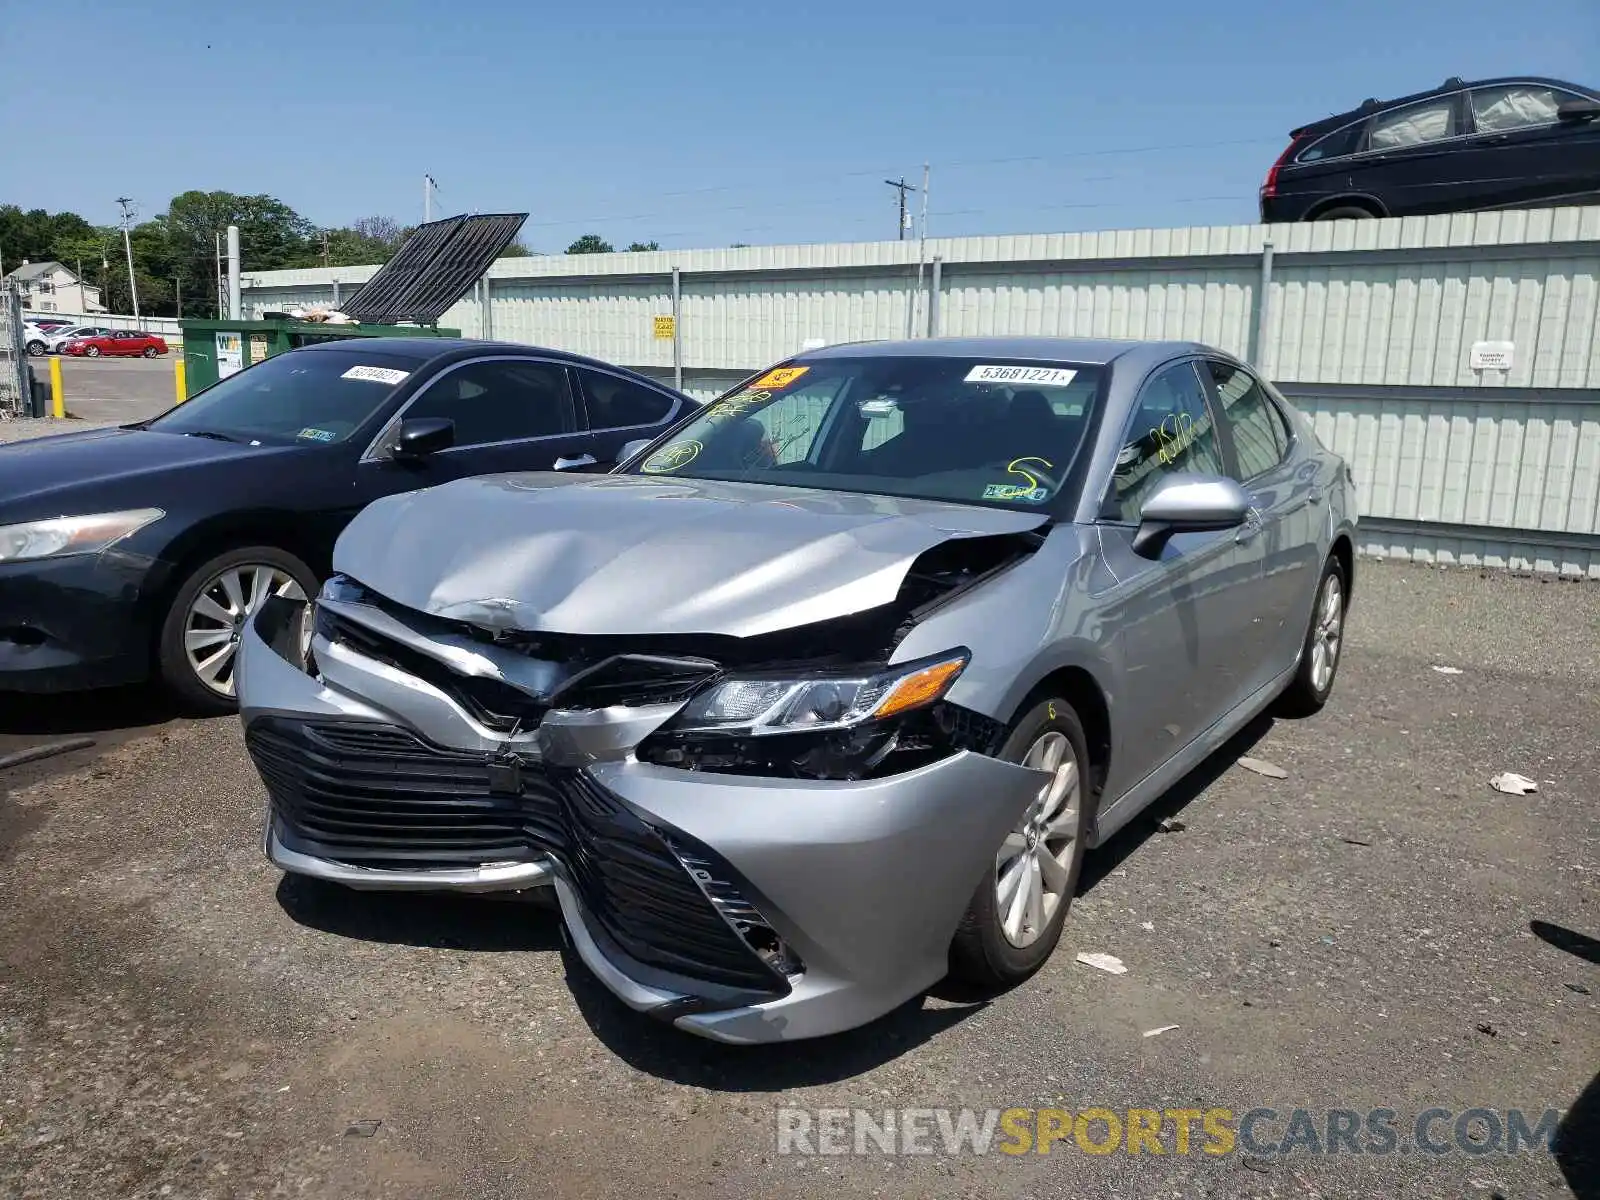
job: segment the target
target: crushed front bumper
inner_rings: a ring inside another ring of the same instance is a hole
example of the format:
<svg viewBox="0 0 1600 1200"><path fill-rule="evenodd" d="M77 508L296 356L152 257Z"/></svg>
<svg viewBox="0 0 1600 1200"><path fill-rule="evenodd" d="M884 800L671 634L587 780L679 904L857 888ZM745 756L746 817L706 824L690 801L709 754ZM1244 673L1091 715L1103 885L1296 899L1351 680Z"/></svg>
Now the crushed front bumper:
<svg viewBox="0 0 1600 1200"><path fill-rule="evenodd" d="M1047 777L1040 773L968 751L890 778L853 782L780 780L697 772L640 763L631 749L675 712L675 706L548 714L533 733L497 736L428 682L318 639L319 678L307 674L272 650L252 625L241 644L240 697L247 744L272 798L264 848L280 869L366 889L488 891L553 886L575 949L592 972L627 1005L697 1034L728 1042L751 1043L820 1036L864 1024L914 997L946 974L949 942L994 853Z"/></svg>

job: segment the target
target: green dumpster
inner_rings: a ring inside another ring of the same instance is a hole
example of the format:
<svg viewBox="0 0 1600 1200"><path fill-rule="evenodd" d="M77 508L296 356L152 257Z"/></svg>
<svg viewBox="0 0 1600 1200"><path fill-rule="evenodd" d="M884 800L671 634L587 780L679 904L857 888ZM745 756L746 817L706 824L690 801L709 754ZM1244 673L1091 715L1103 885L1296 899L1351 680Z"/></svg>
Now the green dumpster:
<svg viewBox="0 0 1600 1200"><path fill-rule="evenodd" d="M314 343L359 338L388 337L460 337L460 331L429 326L395 325L342 325L284 319L232 321L228 320L187 318L179 320L185 363L186 395L191 395L227 376L264 358Z"/></svg>

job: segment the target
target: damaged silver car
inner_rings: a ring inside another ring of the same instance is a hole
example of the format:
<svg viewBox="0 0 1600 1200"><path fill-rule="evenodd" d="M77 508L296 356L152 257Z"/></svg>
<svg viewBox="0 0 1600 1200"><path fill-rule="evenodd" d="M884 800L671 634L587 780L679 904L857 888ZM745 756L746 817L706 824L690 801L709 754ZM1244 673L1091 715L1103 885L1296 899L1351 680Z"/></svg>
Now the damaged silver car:
<svg viewBox="0 0 1600 1200"><path fill-rule="evenodd" d="M836 346L808 352L756 376L600 476L536 473L470 478L372 503L342 534L304 653L301 609L287 599L265 605L244 636L238 687L247 745L271 798L265 852L283 870L358 888L481 891L552 888L578 955L625 1004L703 1036L742 1043L814 1037L866 1023L953 973L989 989L1018 983L1040 967L1059 941L1085 856L1270 703L1310 713L1327 701L1338 667L1354 573L1355 495L1349 470L1273 387L1236 359L1200 344L1035 339L945 340Z"/></svg>

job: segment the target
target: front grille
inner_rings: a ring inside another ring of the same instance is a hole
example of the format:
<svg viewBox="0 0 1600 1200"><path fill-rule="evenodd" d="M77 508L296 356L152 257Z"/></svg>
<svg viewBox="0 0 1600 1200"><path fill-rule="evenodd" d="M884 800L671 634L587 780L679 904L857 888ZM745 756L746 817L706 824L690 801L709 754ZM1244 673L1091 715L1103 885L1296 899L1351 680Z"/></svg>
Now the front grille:
<svg viewBox="0 0 1600 1200"><path fill-rule="evenodd" d="M417 869L460 867L552 856L559 861L600 933L628 956L650 968L767 996L786 994L789 983L758 956L699 888L663 837L607 790L582 773L437 746L400 727L364 722L306 721L267 716L249 725L246 745L264 781L287 845L302 853L363 867ZM730 884L729 904L741 903Z"/></svg>

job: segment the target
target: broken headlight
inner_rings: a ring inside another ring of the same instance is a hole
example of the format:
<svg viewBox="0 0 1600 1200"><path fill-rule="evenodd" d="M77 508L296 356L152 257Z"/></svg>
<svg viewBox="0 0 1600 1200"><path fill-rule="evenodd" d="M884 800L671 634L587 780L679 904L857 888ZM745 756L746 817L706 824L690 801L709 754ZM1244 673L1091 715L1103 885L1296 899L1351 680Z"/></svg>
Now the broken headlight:
<svg viewBox="0 0 1600 1200"><path fill-rule="evenodd" d="M692 698L676 718L638 747L643 761L695 770L780 777L849 780L909 769L954 751L937 715L948 706L942 700L969 661L969 652L961 648L944 655L891 667L810 675L742 675L722 678Z"/></svg>
<svg viewBox="0 0 1600 1200"><path fill-rule="evenodd" d="M941 657L855 675L823 676L804 679L756 676L726 677L690 700L670 727L680 733L718 733L758 736L848 729L868 721L882 720L934 704L943 697L970 660L965 649Z"/></svg>

